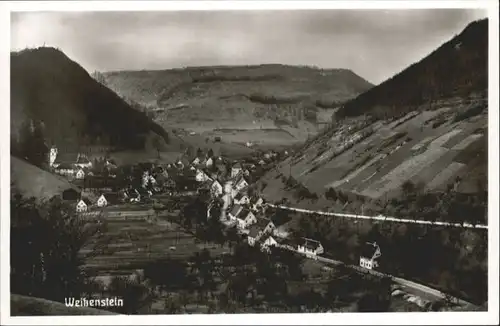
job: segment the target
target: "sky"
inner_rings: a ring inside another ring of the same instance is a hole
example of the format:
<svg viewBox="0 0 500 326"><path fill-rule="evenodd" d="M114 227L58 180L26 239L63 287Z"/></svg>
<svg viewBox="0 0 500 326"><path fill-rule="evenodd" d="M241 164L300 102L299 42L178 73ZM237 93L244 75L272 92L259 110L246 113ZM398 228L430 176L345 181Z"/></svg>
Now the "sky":
<svg viewBox="0 0 500 326"><path fill-rule="evenodd" d="M11 51L44 45L57 47L88 71L145 70L169 69L188 66L235 65L274 63L297 65L310 65L322 68L341 68L350 69L373 84L378 84L422 58L463 30L469 22L488 16L486 11L473 9L353 10L228 11L98 12L19 12L11 14Z"/></svg>

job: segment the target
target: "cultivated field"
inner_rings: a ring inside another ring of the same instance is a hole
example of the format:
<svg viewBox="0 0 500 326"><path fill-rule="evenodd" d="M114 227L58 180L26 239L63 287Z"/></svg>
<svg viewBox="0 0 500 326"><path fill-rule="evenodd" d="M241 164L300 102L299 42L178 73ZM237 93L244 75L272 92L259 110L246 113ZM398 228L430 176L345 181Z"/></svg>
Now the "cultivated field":
<svg viewBox="0 0 500 326"><path fill-rule="evenodd" d="M213 256L230 250L223 247L198 243L193 235L186 233L177 225L168 221L166 214L157 215L151 210L126 210L118 211L104 211L100 221L106 225L105 232L99 234L82 249L81 254L88 254L92 248L100 248L95 256L85 260L85 268L93 274L102 276L114 274L130 274L131 270L140 269L143 264L149 261L169 257L186 259L196 252L207 248Z"/></svg>
<svg viewBox="0 0 500 326"><path fill-rule="evenodd" d="M467 151L485 136L487 124L485 112L479 118L462 120L454 123L453 116L456 108L446 105L441 109L431 111L411 112L396 121L363 125L363 118L352 119L332 132L319 137L296 156L288 158L279 165L279 171L285 175L292 175L313 192L321 195L329 186L343 191L356 193L373 198L387 198L399 195L401 185L407 180L431 185L431 189L442 189L457 177L461 177L463 182L474 175L467 172L467 167L460 168L456 163L470 164L463 161L461 153ZM273 175L266 179L269 191L281 198L287 197L286 193L273 186L274 182L269 180ZM437 119L443 119L444 123L434 124ZM359 138L359 135L368 135L364 138ZM344 145L354 143L350 146Z"/></svg>

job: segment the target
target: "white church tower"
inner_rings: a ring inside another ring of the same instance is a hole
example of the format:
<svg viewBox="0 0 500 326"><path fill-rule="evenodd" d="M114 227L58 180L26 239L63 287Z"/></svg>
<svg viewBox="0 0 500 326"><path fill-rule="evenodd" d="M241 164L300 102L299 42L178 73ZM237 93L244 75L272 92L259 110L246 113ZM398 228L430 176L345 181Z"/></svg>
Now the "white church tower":
<svg viewBox="0 0 500 326"><path fill-rule="evenodd" d="M52 146L49 153L49 163L50 167L55 167L54 164L54 163L56 159L58 154L58 150L57 147L53 146Z"/></svg>

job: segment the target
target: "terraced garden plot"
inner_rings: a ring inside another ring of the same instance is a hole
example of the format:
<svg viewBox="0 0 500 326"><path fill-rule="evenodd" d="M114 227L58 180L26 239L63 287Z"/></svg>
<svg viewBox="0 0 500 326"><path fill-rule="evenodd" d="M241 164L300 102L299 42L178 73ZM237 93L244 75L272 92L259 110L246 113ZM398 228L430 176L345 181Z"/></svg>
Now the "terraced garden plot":
<svg viewBox="0 0 500 326"><path fill-rule="evenodd" d="M435 189L447 184L453 181L453 177L457 175L461 170L465 168L466 165L461 163L453 162L451 164L447 166L444 170L441 170L430 183L427 184L427 188L430 189Z"/></svg>
<svg viewBox="0 0 500 326"><path fill-rule="evenodd" d="M370 159L365 163L357 169L349 174L341 180L336 181L327 185L326 187L331 187L336 188L340 186L345 184L346 182L350 182L345 186L349 186L353 184L356 184L355 178L365 170L365 169L383 158L384 156L383 154L379 154L374 157Z"/></svg>
<svg viewBox="0 0 500 326"><path fill-rule="evenodd" d="M455 136L460 134L463 131L460 129L452 129L452 130L435 139L429 143L429 146L432 147L441 147L448 141Z"/></svg>
<svg viewBox="0 0 500 326"><path fill-rule="evenodd" d="M324 193L325 182L328 180L337 179L341 177L347 170L348 166L343 169L324 169L317 171L313 172L309 174L303 178L299 179L307 188L313 192L315 192L319 195Z"/></svg>
<svg viewBox="0 0 500 326"><path fill-rule="evenodd" d="M425 184L427 184L433 180L437 175L452 163L457 153L453 151L448 151L441 157L427 166L416 175L412 178L410 180L415 184L422 182Z"/></svg>
<svg viewBox="0 0 500 326"><path fill-rule="evenodd" d="M399 188L405 181L410 179L424 169L433 162L443 156L448 150L440 147L430 147L428 150L421 154L408 159L399 165L385 176L378 182L372 185L363 191L362 194L373 198L377 198L389 191Z"/></svg>
<svg viewBox="0 0 500 326"><path fill-rule="evenodd" d="M392 129L398 127L404 123L414 118L419 115L418 112L414 111L410 111L412 112L409 112L402 117L396 120L391 122L388 124L388 128Z"/></svg>
<svg viewBox="0 0 500 326"><path fill-rule="evenodd" d="M442 146L450 149L461 142L465 139L470 135L474 133L474 131L478 129L483 127L484 123L484 121L479 121L481 122L461 122L456 126L463 130L463 132L457 135L456 135L447 141L444 145Z"/></svg>
<svg viewBox="0 0 500 326"><path fill-rule="evenodd" d="M377 172L377 167L373 166L366 169L366 173L371 172L367 177L360 180L356 188L358 192L358 188L360 192L361 192L372 184L380 180L387 174L394 169L410 156L411 158L411 147L415 143L411 142L402 146L399 150L383 159L381 162L382 163ZM371 175L374 173L375 171L375 175Z"/></svg>
<svg viewBox="0 0 500 326"><path fill-rule="evenodd" d="M414 151L416 151L428 145L427 144L434 138L431 136L427 137L426 137L419 142L413 146L412 146L411 150Z"/></svg>
<svg viewBox="0 0 500 326"><path fill-rule="evenodd" d="M477 134L473 134L471 135L470 135L466 138L456 145L452 147L452 150L459 151L465 150L468 146L475 142L484 136L485 135Z"/></svg>

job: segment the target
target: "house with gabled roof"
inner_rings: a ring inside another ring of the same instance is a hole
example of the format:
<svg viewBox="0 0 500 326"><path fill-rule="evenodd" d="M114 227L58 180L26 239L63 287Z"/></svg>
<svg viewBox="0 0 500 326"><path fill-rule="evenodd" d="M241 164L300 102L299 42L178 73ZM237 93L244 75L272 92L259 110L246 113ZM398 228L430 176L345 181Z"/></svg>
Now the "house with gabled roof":
<svg viewBox="0 0 500 326"><path fill-rule="evenodd" d="M82 213L87 212L91 204L90 200L86 198L82 198L77 202L76 207L76 212L78 213Z"/></svg>
<svg viewBox="0 0 500 326"><path fill-rule="evenodd" d="M119 203L120 201L119 195L117 193L109 192L107 193L102 193L100 197L98 198L97 202L97 206L100 207L105 207L109 205L114 205Z"/></svg>
<svg viewBox="0 0 500 326"><path fill-rule="evenodd" d="M210 188L211 192L212 195L217 197L223 194L223 187L219 181L218 180L214 180L212 183Z"/></svg>
<svg viewBox="0 0 500 326"><path fill-rule="evenodd" d="M250 246L254 246L257 241L259 240L262 234L261 230L260 229L256 224L250 226L249 231L247 238L247 241Z"/></svg>
<svg viewBox="0 0 500 326"><path fill-rule="evenodd" d="M249 204L250 200L248 196L249 195L247 195L243 193L237 193L233 200L234 204L245 205Z"/></svg>
<svg viewBox="0 0 500 326"><path fill-rule="evenodd" d="M236 218L237 226L240 229L245 229L249 226L257 222L256 216L247 208L243 208L243 209L238 215Z"/></svg>
<svg viewBox="0 0 500 326"><path fill-rule="evenodd" d="M83 168L79 168L75 174L75 179L81 180L85 178L86 172Z"/></svg>
<svg viewBox="0 0 500 326"><path fill-rule="evenodd" d="M249 186L249 182L242 176L241 177L237 179L233 186L235 190L236 189L238 193L239 192Z"/></svg>
<svg viewBox="0 0 500 326"><path fill-rule="evenodd" d="M108 205L108 202L105 196L103 195L105 194L100 194L102 195L98 198L97 202L97 206L100 207L104 207Z"/></svg>
<svg viewBox="0 0 500 326"><path fill-rule="evenodd" d="M238 162L234 164L231 169L231 178L234 178L238 176L242 171L242 167L240 163Z"/></svg>
<svg viewBox="0 0 500 326"><path fill-rule="evenodd" d="M366 242L361 248L359 264L361 268L362 267L370 270L379 266L377 259L381 256L381 253L380 248L377 244L376 242L372 243Z"/></svg>
<svg viewBox="0 0 500 326"><path fill-rule="evenodd" d="M313 257L318 255L324 253L324 249L320 242L312 239L306 238L302 238L302 240L298 246L297 251L304 254L308 256L313 256Z"/></svg>
<svg viewBox="0 0 500 326"><path fill-rule="evenodd" d="M272 235L268 235L263 240L261 244L261 250L263 251L267 251L269 252L271 247L273 247L278 246L278 242L276 241Z"/></svg>
<svg viewBox="0 0 500 326"><path fill-rule="evenodd" d="M264 199L263 198L259 196L260 197L254 197L250 202L250 204L252 208L252 210L257 211L259 211L262 207L264 203Z"/></svg>
<svg viewBox="0 0 500 326"><path fill-rule="evenodd" d="M270 219L263 217L261 218L259 218L256 224L262 231L263 234L272 233L276 228L276 226L274 222Z"/></svg>
<svg viewBox="0 0 500 326"><path fill-rule="evenodd" d="M249 233L247 239L248 243L253 246L255 243L261 239L261 237L267 234L271 234L275 227L274 223L269 219L265 218L259 218L256 223L250 226Z"/></svg>
<svg viewBox="0 0 500 326"><path fill-rule="evenodd" d="M243 206L239 205L234 205L231 209L228 215L231 220L236 220L241 212L243 211Z"/></svg>

